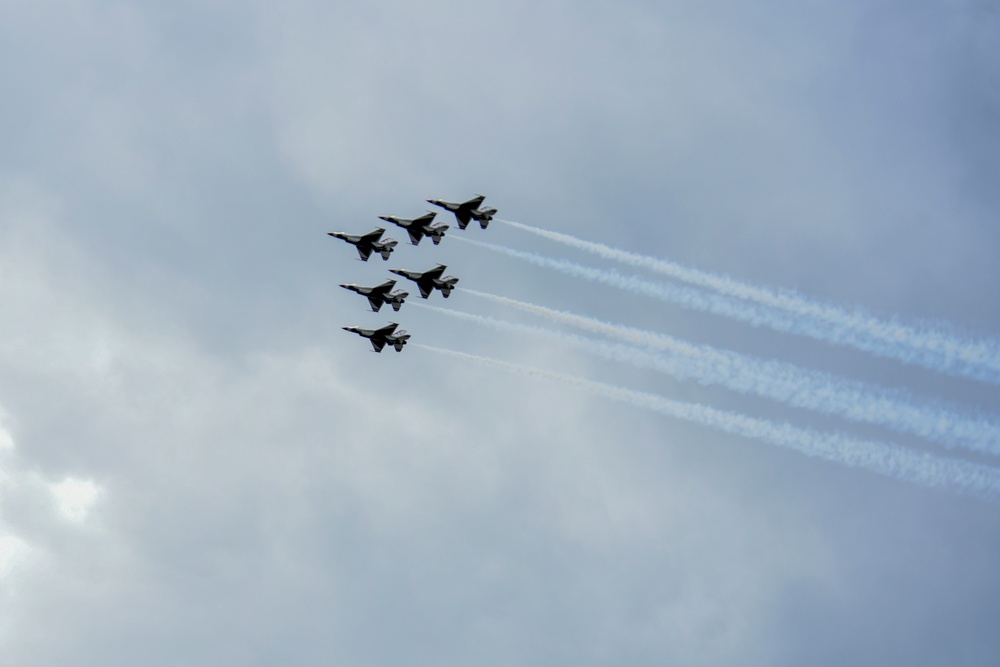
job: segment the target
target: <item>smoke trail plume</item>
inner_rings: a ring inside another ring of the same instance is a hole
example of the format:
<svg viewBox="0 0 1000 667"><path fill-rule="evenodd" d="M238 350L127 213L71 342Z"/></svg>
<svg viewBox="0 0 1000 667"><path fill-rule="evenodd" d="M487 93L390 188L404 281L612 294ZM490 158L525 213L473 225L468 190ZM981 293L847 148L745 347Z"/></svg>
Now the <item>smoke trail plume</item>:
<svg viewBox="0 0 1000 667"><path fill-rule="evenodd" d="M580 388L592 394L745 437L765 442L799 452L809 456L869 470L888 477L995 501L1000 495L1000 469L963 460L934 456L886 443L852 438L838 433L820 432L719 410L703 405L678 401L660 396L505 362L475 355L419 344L419 348L477 363Z"/></svg>
<svg viewBox="0 0 1000 667"><path fill-rule="evenodd" d="M637 268L647 269L686 283L731 297L748 301L811 322L796 329L795 333L817 337L830 343L850 347L881 356L924 367L937 372L959 376L1000 385L1000 341L993 339L969 340L946 330L943 325L915 327L893 320L882 320L860 309L847 309L814 300L791 290L779 290L750 284L724 276L695 269L672 262L627 251L513 221L499 220L518 229Z"/></svg>
<svg viewBox="0 0 1000 667"><path fill-rule="evenodd" d="M760 396L796 407L845 418L853 421L883 426L904 433L913 434L950 447L960 446L995 455L1000 454L1000 424L990 420L961 414L957 410L930 403L915 403L905 393L854 381L776 361L760 359L729 351L688 343L664 335L609 323L468 289L463 291L540 315L552 321L568 324L623 341L631 345L614 344L541 328L511 323L483 316L418 304L447 315L497 328L540 336L610 360L669 374L680 379L693 378L704 384L716 384L741 393ZM665 353L660 355L630 346L638 345Z"/></svg>
<svg viewBox="0 0 1000 667"><path fill-rule="evenodd" d="M556 270L571 276L603 284L644 296L652 297L688 308L744 321L756 326L768 326L779 331L794 333L797 322L790 316L738 300L688 287L647 281L633 275L622 274L614 270L597 269L578 264L568 260L551 258L539 254L517 250L491 243L458 236L459 241L507 255L542 267Z"/></svg>

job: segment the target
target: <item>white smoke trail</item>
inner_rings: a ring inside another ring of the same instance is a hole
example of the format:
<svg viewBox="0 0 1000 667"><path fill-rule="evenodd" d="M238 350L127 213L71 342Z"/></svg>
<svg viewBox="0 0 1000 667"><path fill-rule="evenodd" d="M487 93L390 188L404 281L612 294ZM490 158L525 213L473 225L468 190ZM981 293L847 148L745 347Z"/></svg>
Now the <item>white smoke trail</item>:
<svg viewBox="0 0 1000 667"><path fill-rule="evenodd" d="M790 364L756 358L710 347L693 345L665 335L620 326L472 290L463 291L540 315L554 321L571 325L666 353L666 355L647 352L631 346L613 344L536 327L516 324L478 315L420 304L435 311L496 328L543 336L603 358L669 374L678 378L693 378L704 384L716 384L744 394L753 394L798 407L916 435L951 447L962 446L972 450L996 455L1000 454L1000 424L981 417L962 415L956 410L930 403L915 404L902 392L851 381L822 372L805 370Z"/></svg>
<svg viewBox="0 0 1000 667"><path fill-rule="evenodd" d="M509 371L578 387L594 395L618 401L741 436L758 440L799 452L809 456L869 470L892 478L994 501L1000 496L1000 469L967 461L936 456L877 441L856 439L837 433L820 432L719 410L703 405L678 401L659 396L565 375L517 365L485 357L419 344L415 346L422 349Z"/></svg>
<svg viewBox="0 0 1000 667"><path fill-rule="evenodd" d="M767 326L779 331L795 333L799 325L792 316L734 299L688 287L662 283L653 283L634 276L622 274L614 270L598 269L581 265L568 260L557 259L456 235L460 241L507 255L546 268L557 270L565 274L669 302L688 308L744 321L756 326Z"/></svg>
<svg viewBox="0 0 1000 667"><path fill-rule="evenodd" d="M1000 385L1000 341L991 338L968 340L945 329L945 325L913 327L894 320L882 320L858 308L850 310L813 300L791 290L779 290L758 286L653 257L646 256L517 222L497 219L506 224L560 243L638 268L647 269L692 285L713 290L720 294L748 301L779 312L792 314L802 322L793 333L815 337L830 343L854 348L873 354L924 367L937 372L959 376Z"/></svg>

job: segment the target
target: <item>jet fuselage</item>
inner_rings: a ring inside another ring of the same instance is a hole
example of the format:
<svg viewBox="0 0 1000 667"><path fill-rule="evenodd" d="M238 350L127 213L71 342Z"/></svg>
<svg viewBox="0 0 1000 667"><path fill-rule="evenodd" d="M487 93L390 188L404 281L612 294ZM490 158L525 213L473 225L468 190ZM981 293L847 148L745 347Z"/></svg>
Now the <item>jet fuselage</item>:
<svg viewBox="0 0 1000 667"><path fill-rule="evenodd" d="M422 272L399 269L389 269L393 273L405 277L415 282L420 290L422 298L427 299L434 289L441 291L444 298L448 298L459 280L456 276L442 276L447 266L438 264L435 268Z"/></svg>
<svg viewBox="0 0 1000 667"><path fill-rule="evenodd" d="M388 238L380 240L386 228L377 228L371 232L361 235L349 234L345 232L328 232L329 236L343 240L355 246L362 261L367 261L373 252L378 252L386 261L398 243L395 239Z"/></svg>
<svg viewBox="0 0 1000 667"><path fill-rule="evenodd" d="M397 352L401 351L411 336L404 330L396 330L398 323L391 323L386 326L378 329L368 329L360 327L350 326L341 327L346 331L352 332L370 340L374 351L380 353L387 344L393 346Z"/></svg>
<svg viewBox="0 0 1000 667"><path fill-rule="evenodd" d="M482 229L486 229L489 223L497 212L497 209L490 207L479 208L485 198L482 194L477 196L465 202L451 202L443 200L427 200L428 203L438 206L453 213L457 219L460 229L464 230L473 219L479 222Z"/></svg>
<svg viewBox="0 0 1000 667"><path fill-rule="evenodd" d="M433 222L436 212L430 212L415 219L409 219L392 216L378 216L382 220L395 224L407 230L413 245L418 245L424 236L430 237L435 245L438 245L443 238L449 226Z"/></svg>
<svg viewBox="0 0 1000 667"><path fill-rule="evenodd" d="M367 297L373 312L378 312L383 304L390 304L394 311L398 312L409 293L402 290L392 290L396 283L394 279L376 286L368 287L351 284L340 284L341 287Z"/></svg>

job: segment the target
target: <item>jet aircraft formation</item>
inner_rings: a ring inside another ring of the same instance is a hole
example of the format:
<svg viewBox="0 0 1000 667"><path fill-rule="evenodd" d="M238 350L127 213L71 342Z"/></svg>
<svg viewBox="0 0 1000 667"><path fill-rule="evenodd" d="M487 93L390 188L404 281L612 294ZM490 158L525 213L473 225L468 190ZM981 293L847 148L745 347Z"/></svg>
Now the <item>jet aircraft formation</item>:
<svg viewBox="0 0 1000 667"><path fill-rule="evenodd" d="M423 272L392 268L390 272L415 282L422 298L427 299L434 290L439 290L444 298L448 298L458 282L459 278L443 274L447 267L441 263ZM343 240L355 246L361 261L367 261L376 252L387 261L399 242L393 238L382 238L386 230L381 226L368 233L357 235L344 232L328 232L329 236ZM381 220L397 225L407 231L412 245L417 246L424 237L430 237L435 246L440 244L450 226L433 222L437 212L429 212L417 218L401 218L393 216L378 216ZM438 206L454 214L460 229L465 230L472 220L478 221L484 231L497 212L496 208L482 206L485 196L478 195L472 199L462 202L452 202L441 200L426 200L431 204ZM339 284L344 288L366 297L373 312L378 312L383 305L390 304L395 312L399 311L409 294L401 289L394 289L396 280L390 279L380 284L370 287L353 284ZM369 339L375 352L380 352L388 345L394 347L398 353L411 337L405 330L397 329L398 323L392 322L380 328L367 328L347 325L343 329Z"/></svg>

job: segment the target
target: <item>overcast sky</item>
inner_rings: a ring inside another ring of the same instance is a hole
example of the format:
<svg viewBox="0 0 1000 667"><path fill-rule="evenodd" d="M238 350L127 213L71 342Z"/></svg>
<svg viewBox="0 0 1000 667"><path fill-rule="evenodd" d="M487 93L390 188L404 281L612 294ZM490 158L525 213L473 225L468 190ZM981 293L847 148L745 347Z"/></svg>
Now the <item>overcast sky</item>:
<svg viewBox="0 0 1000 667"><path fill-rule="evenodd" d="M838 432L994 466L1000 461L896 432L590 356L552 339L499 329L418 307L415 291L401 311L376 313L337 283L380 283L390 267L422 269L444 262L466 287L894 389L992 419L1000 412L1000 389L587 282L462 242L458 236L627 273L634 271L503 224L450 230L440 246L402 241L391 259L365 262L326 231L368 232L382 215L418 216L429 198L460 200L482 192L503 218L567 234L974 339L999 337L1000 10L985 1L767 2L698 1L320 2L0 0L0 663L19 666L104 665L990 665L1000 663L1000 504L814 458L604 398L583 389L434 353L421 343L825 432ZM425 303L535 326L559 327L460 290ZM378 326L396 320L413 335L409 347L377 354L342 325Z"/></svg>

